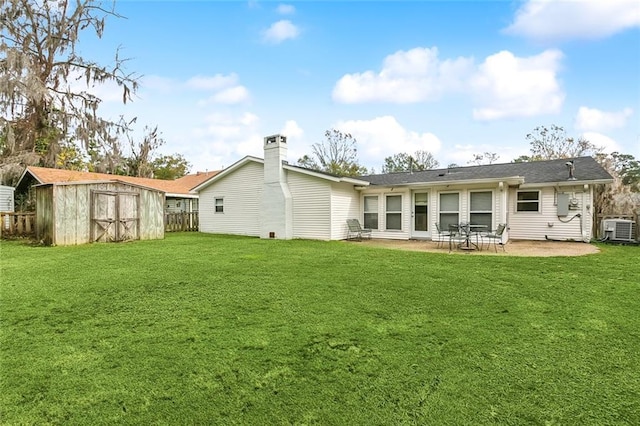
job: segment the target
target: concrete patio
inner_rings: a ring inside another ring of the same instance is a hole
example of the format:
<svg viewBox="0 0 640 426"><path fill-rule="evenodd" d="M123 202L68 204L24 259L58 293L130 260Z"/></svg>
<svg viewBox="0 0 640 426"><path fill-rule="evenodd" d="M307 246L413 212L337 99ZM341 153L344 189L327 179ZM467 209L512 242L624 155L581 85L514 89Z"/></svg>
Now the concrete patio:
<svg viewBox="0 0 640 426"><path fill-rule="evenodd" d="M598 253L599 249L595 245L581 242L537 241L520 241L510 241L505 247L505 252L499 245L496 253L492 244L488 249L486 243L482 250L466 250L452 249L450 253L454 255L506 256L521 256L542 257L565 256L579 256ZM449 253L449 247L448 242L444 242L440 248L436 242L425 240L386 240L376 239L366 240L355 242L349 241L349 243L366 245L384 248L402 250L418 251L442 253Z"/></svg>

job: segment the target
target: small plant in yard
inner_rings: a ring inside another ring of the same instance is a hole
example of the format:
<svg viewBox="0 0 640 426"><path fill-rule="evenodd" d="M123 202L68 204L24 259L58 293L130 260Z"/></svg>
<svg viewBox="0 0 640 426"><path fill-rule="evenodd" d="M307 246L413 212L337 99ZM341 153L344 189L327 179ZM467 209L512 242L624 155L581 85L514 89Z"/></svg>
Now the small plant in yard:
<svg viewBox="0 0 640 426"><path fill-rule="evenodd" d="M0 242L0 423L5 424L581 424L640 424L640 256L637 247L602 246L599 254L576 257L519 257L449 256L445 253L408 252L340 242L282 241L191 233L168 235L165 240L48 248L30 246L18 241Z"/></svg>

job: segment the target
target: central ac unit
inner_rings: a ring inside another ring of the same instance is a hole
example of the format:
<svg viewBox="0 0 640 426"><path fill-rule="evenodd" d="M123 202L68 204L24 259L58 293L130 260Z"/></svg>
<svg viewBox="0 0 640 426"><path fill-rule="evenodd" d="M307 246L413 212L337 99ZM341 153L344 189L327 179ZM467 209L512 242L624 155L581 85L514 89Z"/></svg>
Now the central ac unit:
<svg viewBox="0 0 640 426"><path fill-rule="evenodd" d="M619 241L634 241L635 222L630 220L622 219L607 219L602 222L603 237L608 240Z"/></svg>

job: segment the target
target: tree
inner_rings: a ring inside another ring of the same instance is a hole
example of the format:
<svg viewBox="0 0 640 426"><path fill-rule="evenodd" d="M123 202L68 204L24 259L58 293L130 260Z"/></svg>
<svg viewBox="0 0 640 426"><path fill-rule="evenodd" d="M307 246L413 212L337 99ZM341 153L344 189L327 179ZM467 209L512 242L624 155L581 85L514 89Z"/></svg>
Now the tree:
<svg viewBox="0 0 640 426"><path fill-rule="evenodd" d="M593 205L595 215L616 214L627 214L639 208L639 197L632 192L640 190L640 164L633 156L619 153L605 154L602 149L583 138L575 139L567 136L562 126L552 125L548 128L543 126L535 128L533 132L527 135L526 139L530 141L531 156L524 155L514 160L516 162L568 158L589 155L594 157L614 178L614 183L605 185L601 184L596 186Z"/></svg>
<svg viewBox="0 0 640 426"><path fill-rule="evenodd" d="M305 155L298 160L298 165L304 167L340 176L355 176L367 174L367 169L358 163L357 152L357 141L351 134L342 132L336 129L326 130L324 135L326 140L321 143L316 143L312 145L312 155Z"/></svg>
<svg viewBox="0 0 640 426"><path fill-rule="evenodd" d="M129 102L138 85L137 77L124 71L125 60L115 53L114 63L107 67L83 57L76 48L81 34L89 30L100 38L103 34L106 16L120 17L112 7L107 10L105 2L90 0L40 0L3 0L0 5L0 108L3 112L0 121L3 162L34 160L28 153L36 153L41 166L55 167L60 153L74 143L86 151L92 148L100 148L99 141L112 141L114 137L129 131L122 121L114 121L101 118L96 112L101 100L88 90L91 86L114 82L122 91L122 102Z"/></svg>
<svg viewBox="0 0 640 426"><path fill-rule="evenodd" d="M187 160L181 154L175 154L173 155L163 155L156 158L152 161L152 165L154 176L157 179L173 180L184 176L188 173L191 166Z"/></svg>
<svg viewBox="0 0 640 426"><path fill-rule="evenodd" d="M498 160L499 156L497 153L485 152L481 154L473 154L473 159L468 162L468 164L480 165L489 164L493 164Z"/></svg>
<svg viewBox="0 0 640 426"><path fill-rule="evenodd" d="M615 174L619 176L623 185L628 185L633 192L640 192L640 161L636 160L632 155L614 152L610 154L611 160L611 169ZM597 159L601 159L603 157L598 155Z"/></svg>
<svg viewBox="0 0 640 426"><path fill-rule="evenodd" d="M614 179L613 183L605 185L601 184L596 186L594 205L596 215L620 215L631 214L635 211L640 210L640 164L633 156L616 152L609 154L599 154L595 159L611 174Z"/></svg>
<svg viewBox="0 0 640 426"><path fill-rule="evenodd" d="M153 128L145 127L142 141L137 144L130 139L131 156L127 160L127 174L130 176L150 178L154 177L154 172L152 164L155 151L165 143L157 126Z"/></svg>
<svg viewBox="0 0 640 426"><path fill-rule="evenodd" d="M563 127L553 124L548 127L542 126L537 127L530 133L525 136L530 144L530 150L532 155L528 157L529 161L569 158L596 154L602 152L602 148L596 146L587 140L581 137L576 139L572 137L568 137ZM521 159L528 158L525 156L519 158Z"/></svg>
<svg viewBox="0 0 640 426"><path fill-rule="evenodd" d="M433 169L438 167L439 163L429 151L419 150L412 155L405 153L399 153L385 158L385 163L382 168L382 173L404 172L413 171L419 171Z"/></svg>

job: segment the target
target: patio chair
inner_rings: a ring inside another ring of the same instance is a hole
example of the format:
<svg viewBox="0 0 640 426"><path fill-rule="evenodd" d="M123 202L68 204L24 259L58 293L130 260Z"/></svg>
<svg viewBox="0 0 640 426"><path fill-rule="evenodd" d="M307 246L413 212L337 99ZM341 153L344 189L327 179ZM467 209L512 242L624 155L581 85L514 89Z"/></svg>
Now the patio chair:
<svg viewBox="0 0 640 426"><path fill-rule="evenodd" d="M435 225L437 232L436 237L437 247L441 247L444 242L448 240L450 235L450 231L446 230L443 230L440 225L440 223L435 223Z"/></svg>
<svg viewBox="0 0 640 426"><path fill-rule="evenodd" d="M482 236L484 241L485 237L488 241L487 247L488 249L491 244L492 239L495 251L497 254L497 246L499 244L505 252L505 245L502 241L503 235L505 230L507 226L506 224L499 224L497 230L493 231L487 233Z"/></svg>
<svg viewBox="0 0 640 426"><path fill-rule="evenodd" d="M355 240L360 241L364 238L370 240L372 231L366 228L362 228L358 219L347 219L348 231L347 240Z"/></svg>
<svg viewBox="0 0 640 426"><path fill-rule="evenodd" d="M456 248L467 241L467 237L463 229L458 225L451 224L448 228L449 238L449 252L451 252L454 245L456 246Z"/></svg>

